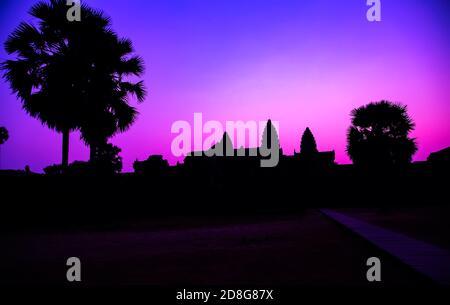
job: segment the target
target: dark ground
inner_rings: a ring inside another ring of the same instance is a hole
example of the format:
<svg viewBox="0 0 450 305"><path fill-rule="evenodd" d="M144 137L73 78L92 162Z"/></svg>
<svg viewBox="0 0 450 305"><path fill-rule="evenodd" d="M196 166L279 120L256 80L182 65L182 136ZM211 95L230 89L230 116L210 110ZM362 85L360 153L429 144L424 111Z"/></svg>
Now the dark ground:
<svg viewBox="0 0 450 305"><path fill-rule="evenodd" d="M278 172L264 170L250 177L239 175L232 183L223 178L213 180L201 176L165 175L160 177L127 175L111 177L84 177L27 175L12 173L0 173L2 199L0 218L0 236L2 247L0 254L0 284L66 285L66 258L73 256L80 257L82 264L82 285L136 284L165 285L252 285L289 286L297 285L362 287L379 286L430 286L430 281L317 212L318 207L346 208L347 212L366 218L361 211L376 211L390 209L395 212L384 218L382 225L400 230L411 230L411 235L438 243L449 236L448 225L435 226L432 220L440 218L428 206L448 207L447 194L448 176L435 176L425 173L403 176L370 177L344 173L309 177L292 175L282 178ZM366 260L374 255L382 260L382 282L374 284L366 281ZM423 209L428 213L416 212L416 218L404 223L403 219L418 209ZM415 228L413 224L420 224L427 229ZM372 216L368 221L379 222Z"/></svg>
<svg viewBox="0 0 450 305"><path fill-rule="evenodd" d="M450 207L446 206L430 206L428 207L396 207L387 209L367 208L337 209L340 211L362 220L384 228L399 232L416 239L424 241L428 243L436 245L442 248L450 250Z"/></svg>
<svg viewBox="0 0 450 305"><path fill-rule="evenodd" d="M83 285L124 284L179 285L351 285L363 286L374 285L366 281L366 260L373 256L379 257L383 264L383 279L380 285L430 285L429 281L364 241L350 234L315 210L308 210L300 215L270 220L264 219L235 221L231 224L210 224L207 219L202 226L199 221L196 227L178 224L172 229L168 227L145 229L141 223L141 228L103 232L93 231L64 233L8 234L2 236L4 247L1 256L1 262L9 262L1 267L2 283L13 284L21 283L36 284L65 284L65 260L72 256L80 257L83 265Z"/></svg>

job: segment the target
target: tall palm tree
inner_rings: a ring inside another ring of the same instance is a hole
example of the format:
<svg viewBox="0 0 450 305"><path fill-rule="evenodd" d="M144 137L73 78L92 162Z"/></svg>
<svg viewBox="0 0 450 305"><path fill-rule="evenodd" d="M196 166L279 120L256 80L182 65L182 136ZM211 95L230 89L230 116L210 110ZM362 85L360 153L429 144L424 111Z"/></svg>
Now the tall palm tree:
<svg viewBox="0 0 450 305"><path fill-rule="evenodd" d="M131 76L140 77L144 72L144 65L141 58L133 54L132 42L127 39L119 39L115 32L110 31L94 43L96 49L93 53L91 68L89 73L90 77L86 83L85 90L85 97L89 104L88 109L80 125L80 129L82 138L90 147L90 157L92 161L100 153L98 149L105 146L108 139L117 133L127 130L135 121L138 113L134 107L130 105L130 96L134 96L138 102L143 102L146 95L146 90L142 81L131 82L126 79Z"/></svg>
<svg viewBox="0 0 450 305"><path fill-rule="evenodd" d="M40 1L31 8L30 13L35 19L36 23L22 22L8 37L5 43L5 48L8 54L17 56L15 60L7 60L1 64L1 69L5 71L4 76L9 83L12 90L21 101L25 111L33 117L38 118L43 124L56 131L63 134L62 165L68 166L69 140L70 132L79 128L81 120L88 108L84 87L92 62L92 42L109 32L110 20L101 13L82 4L81 10L82 22L69 22L66 16L68 7L65 0L53 0L49 2Z"/></svg>

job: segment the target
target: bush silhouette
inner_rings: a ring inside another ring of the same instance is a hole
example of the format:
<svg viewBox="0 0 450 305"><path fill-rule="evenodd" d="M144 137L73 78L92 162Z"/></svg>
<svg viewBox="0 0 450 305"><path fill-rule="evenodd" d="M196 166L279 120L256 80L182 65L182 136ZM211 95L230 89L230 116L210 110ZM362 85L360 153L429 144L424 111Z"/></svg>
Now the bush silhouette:
<svg viewBox="0 0 450 305"><path fill-rule="evenodd" d="M348 142L347 147L347 152L354 164L358 166L375 168L379 167L400 166L410 163L414 154L417 150L416 140L409 137L409 133L414 129L415 125L413 121L408 115L406 106L386 101L372 103L355 109L351 113L351 125L348 131L347 138Z"/></svg>
<svg viewBox="0 0 450 305"><path fill-rule="evenodd" d="M50 165L44 168L44 172L48 175L59 175L63 174L74 175L110 175L120 173L122 169L122 159L119 155L121 149L111 144L105 144L98 147L97 156L95 159L88 162L82 161L76 161L65 167L59 164Z"/></svg>
<svg viewBox="0 0 450 305"><path fill-rule="evenodd" d="M108 143L102 145L97 148L97 156L94 160L90 162L96 171L101 173L108 174L120 173L122 169L122 158L119 154L122 150L118 147Z"/></svg>

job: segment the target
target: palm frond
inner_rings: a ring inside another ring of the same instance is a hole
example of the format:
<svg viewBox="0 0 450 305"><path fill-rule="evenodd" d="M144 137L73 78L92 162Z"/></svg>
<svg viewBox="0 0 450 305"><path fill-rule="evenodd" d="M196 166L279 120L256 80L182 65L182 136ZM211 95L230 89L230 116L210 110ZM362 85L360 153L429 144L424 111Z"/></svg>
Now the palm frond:
<svg viewBox="0 0 450 305"><path fill-rule="evenodd" d="M42 47L42 39L41 34L37 28L31 24L25 22L21 22L17 28L10 34L4 44L5 50L9 54L17 53L20 57L25 58L32 56L36 53L36 51Z"/></svg>
<svg viewBox="0 0 450 305"><path fill-rule="evenodd" d="M8 83L9 81L10 87L12 90L22 101L27 99L30 95L32 91L33 85L33 76L30 72L33 68L27 60L8 60L0 64L0 69L4 71L4 75L3 76Z"/></svg>
<svg viewBox="0 0 450 305"><path fill-rule="evenodd" d="M140 76L144 73L145 69L144 63L142 58L138 56L134 56L130 58L122 60L120 62L117 70L119 74L126 75L124 76L131 75Z"/></svg>
<svg viewBox="0 0 450 305"><path fill-rule="evenodd" d="M125 91L125 92L133 95L137 98L138 102L142 102L144 101L147 94L146 87L145 89L144 81L140 81L136 83L124 82L120 83L121 90Z"/></svg>

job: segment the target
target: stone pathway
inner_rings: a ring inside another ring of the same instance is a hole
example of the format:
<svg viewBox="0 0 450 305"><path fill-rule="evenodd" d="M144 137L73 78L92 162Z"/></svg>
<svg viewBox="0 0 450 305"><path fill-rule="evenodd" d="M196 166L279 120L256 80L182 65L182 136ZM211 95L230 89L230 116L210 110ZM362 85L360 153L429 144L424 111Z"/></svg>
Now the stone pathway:
<svg viewBox="0 0 450 305"><path fill-rule="evenodd" d="M373 225L335 211L327 209L320 209L322 213L369 241L379 248L392 255L417 271L427 276L437 283L443 285L450 285L450 253L447 251L436 246L420 241L414 239L402 234Z"/></svg>

